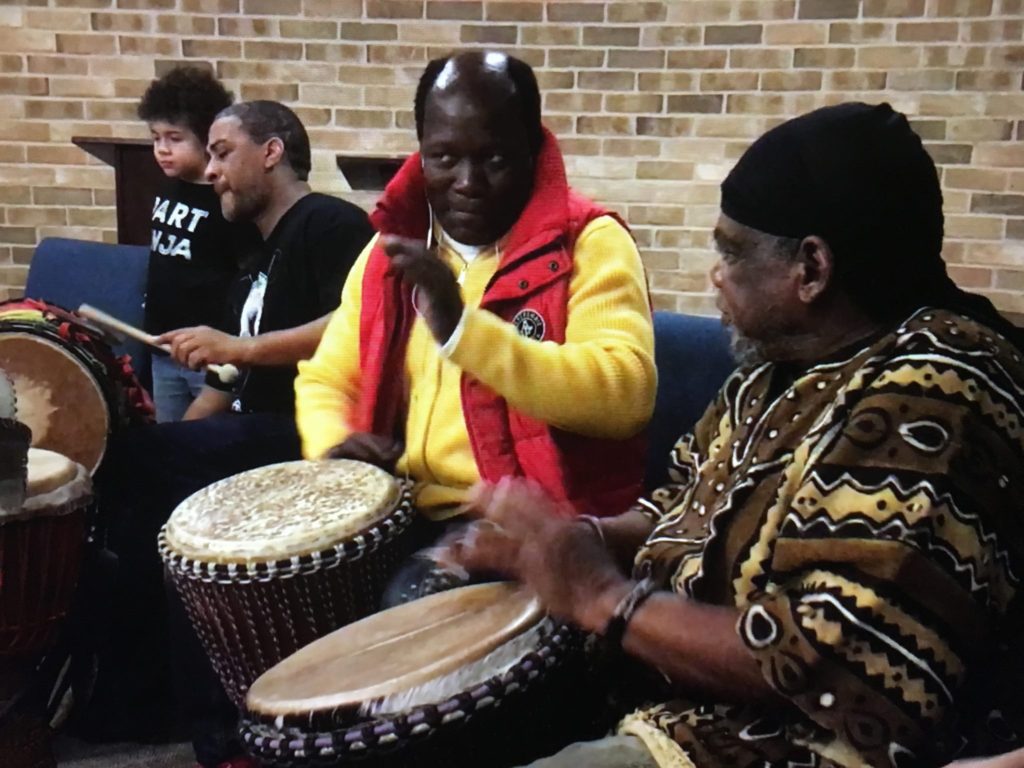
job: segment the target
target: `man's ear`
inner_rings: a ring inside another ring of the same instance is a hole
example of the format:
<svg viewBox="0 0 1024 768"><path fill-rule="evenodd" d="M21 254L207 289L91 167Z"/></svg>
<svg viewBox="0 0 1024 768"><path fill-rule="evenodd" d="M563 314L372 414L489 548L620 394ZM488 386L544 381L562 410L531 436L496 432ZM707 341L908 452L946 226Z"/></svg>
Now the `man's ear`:
<svg viewBox="0 0 1024 768"><path fill-rule="evenodd" d="M801 301L806 304L811 304L826 292L833 284L835 277L835 261L834 256L827 242L818 236L812 235L804 238L800 244L797 259L800 266L800 283L798 289L798 294Z"/></svg>
<svg viewBox="0 0 1024 768"><path fill-rule="evenodd" d="M264 167L266 171L270 171L280 163L284 156L284 148L283 141L278 137L272 137L267 142L265 146Z"/></svg>

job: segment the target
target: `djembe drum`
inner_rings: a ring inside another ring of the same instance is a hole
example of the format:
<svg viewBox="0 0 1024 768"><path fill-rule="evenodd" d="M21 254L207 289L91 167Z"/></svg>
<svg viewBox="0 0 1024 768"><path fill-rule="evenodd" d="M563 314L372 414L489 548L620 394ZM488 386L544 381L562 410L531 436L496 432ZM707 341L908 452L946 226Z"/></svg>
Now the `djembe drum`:
<svg viewBox="0 0 1024 768"><path fill-rule="evenodd" d="M0 753L4 767L15 768L48 768L54 764L51 746L51 733L34 692L34 670L41 656L51 648L66 614L70 609L85 544L86 514L91 498L91 482L85 468L56 453L29 448L30 430L15 419L13 388L0 370Z"/></svg>
<svg viewBox="0 0 1024 768"><path fill-rule="evenodd" d="M375 611L387 580L407 549L400 535L413 519L409 486L373 465L347 460L289 462L255 469L216 483L190 496L174 511L159 536L159 549L191 620L229 696L240 706L250 683L270 667L317 638Z"/></svg>
<svg viewBox="0 0 1024 768"><path fill-rule="evenodd" d="M393 608L336 631L296 653L257 679L248 692L242 730L245 747L265 765L294 767L340 765L365 761L375 767L445 768L519 765L550 753L572 741L598 736L605 729L601 696L595 695L584 669L580 634L546 618L532 594L506 582L456 588Z"/></svg>
<svg viewBox="0 0 1024 768"><path fill-rule="evenodd" d="M80 316L51 304L33 300L0 302L0 368L12 379L19 403L19 419L31 428L34 446L55 451L85 466L90 473L95 471L103 457L108 436L118 426L152 420L153 407L148 395L133 374L129 358L114 356L103 333L88 325Z"/></svg>
<svg viewBox="0 0 1024 768"><path fill-rule="evenodd" d="M0 517L0 658L36 658L52 644L71 605L84 552L87 527L87 512L92 498L90 476L84 467L57 453L40 449L28 449L26 498L20 510Z"/></svg>

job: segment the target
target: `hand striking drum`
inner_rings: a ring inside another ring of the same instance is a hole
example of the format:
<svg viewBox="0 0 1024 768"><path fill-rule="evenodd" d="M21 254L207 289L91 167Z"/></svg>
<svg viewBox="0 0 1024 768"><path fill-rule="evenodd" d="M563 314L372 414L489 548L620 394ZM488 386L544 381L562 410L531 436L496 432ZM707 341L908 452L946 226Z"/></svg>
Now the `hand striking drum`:
<svg viewBox="0 0 1024 768"><path fill-rule="evenodd" d="M143 343L166 355L171 351L169 345L159 344L156 337L116 318L88 304L82 304L78 310L79 314L95 323L113 332ZM224 384L231 384L239 378L239 370L234 365L207 364L206 369L216 375Z"/></svg>

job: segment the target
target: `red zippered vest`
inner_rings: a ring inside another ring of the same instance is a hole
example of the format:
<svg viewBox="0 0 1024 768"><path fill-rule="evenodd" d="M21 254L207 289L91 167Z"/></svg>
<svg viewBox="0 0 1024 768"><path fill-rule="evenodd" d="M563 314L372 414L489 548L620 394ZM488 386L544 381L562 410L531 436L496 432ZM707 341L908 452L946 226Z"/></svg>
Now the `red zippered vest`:
<svg viewBox="0 0 1024 768"><path fill-rule="evenodd" d="M465 373L461 378L462 410L480 477L493 483L505 475L534 478L553 498L569 501L578 513L605 516L621 513L640 496L647 444L646 431L625 440L592 438L557 429L510 407L503 397ZM562 158L554 136L546 131L537 162L532 196L507 237L500 265L484 292L480 306L509 322L543 329L543 339L564 344L573 249L577 237L591 220L610 213L568 188ZM391 268L380 243L371 252L363 278L360 329L361 392L351 419L353 430L400 437L405 425L406 388L405 353L414 316L410 292ZM386 189L370 219L380 233L420 239L427 238L429 217L419 153L408 158Z"/></svg>

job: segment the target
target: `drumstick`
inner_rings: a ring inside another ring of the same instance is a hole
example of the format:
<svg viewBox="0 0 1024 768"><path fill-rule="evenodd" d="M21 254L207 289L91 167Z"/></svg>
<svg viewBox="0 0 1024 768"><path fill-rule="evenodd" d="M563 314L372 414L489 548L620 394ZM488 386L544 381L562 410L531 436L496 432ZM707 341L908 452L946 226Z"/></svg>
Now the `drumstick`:
<svg viewBox="0 0 1024 768"><path fill-rule="evenodd" d="M170 346L158 343L156 337L124 322L103 311L88 304L81 304L78 311L83 317L122 335L140 342L166 353L170 352ZM231 364L209 364L205 367L224 383L229 384L236 380L239 375L238 368Z"/></svg>

